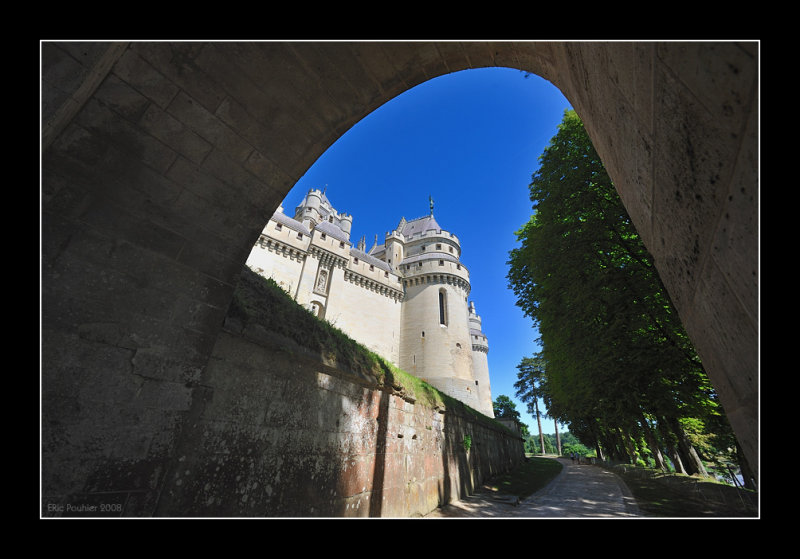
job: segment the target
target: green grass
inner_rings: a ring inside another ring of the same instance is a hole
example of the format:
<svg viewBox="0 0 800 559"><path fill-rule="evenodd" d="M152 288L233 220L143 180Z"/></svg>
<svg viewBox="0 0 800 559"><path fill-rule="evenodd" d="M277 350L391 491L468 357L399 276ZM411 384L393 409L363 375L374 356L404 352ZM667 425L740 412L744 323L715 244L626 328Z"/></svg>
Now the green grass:
<svg viewBox="0 0 800 559"><path fill-rule="evenodd" d="M624 473L617 470L613 472L620 476L631 491L641 511L645 516L678 518L725 517L757 517L756 494L711 480L689 476L631 469Z"/></svg>
<svg viewBox="0 0 800 559"><path fill-rule="evenodd" d="M487 484L490 488L499 493L517 496L522 500L544 487L561 472L563 466L556 460L548 458L533 457L526 459L512 472L492 478Z"/></svg>
<svg viewBox="0 0 800 559"><path fill-rule="evenodd" d="M228 312L228 317L236 319L244 325L256 324L268 331L290 340L299 346L317 353L340 368L350 370L374 378L377 386L392 389L405 396L431 407L458 411L480 422L508 432L507 427L440 391L418 378L402 370L348 336L339 329L327 322L319 319L300 305L273 280L263 277L244 266Z"/></svg>
<svg viewBox="0 0 800 559"><path fill-rule="evenodd" d="M643 515L648 517L689 518L713 517L717 518L754 517L758 515L755 494L721 483L700 478L649 471L637 468L623 472L618 469L610 470L621 477L632 493ZM514 471L491 479L486 485L498 493L526 498L547 485L564 467L555 459L532 456L523 462Z"/></svg>

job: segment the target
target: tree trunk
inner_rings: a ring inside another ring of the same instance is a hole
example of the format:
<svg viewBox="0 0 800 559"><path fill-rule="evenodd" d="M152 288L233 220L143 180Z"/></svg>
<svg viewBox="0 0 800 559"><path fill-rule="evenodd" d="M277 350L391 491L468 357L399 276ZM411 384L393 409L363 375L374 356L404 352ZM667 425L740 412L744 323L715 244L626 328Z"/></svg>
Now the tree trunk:
<svg viewBox="0 0 800 559"><path fill-rule="evenodd" d="M676 446L676 437L668 426L668 422L664 417L660 417L657 423L657 428L665 444L669 458L672 463L676 473L684 474L688 475Z"/></svg>
<svg viewBox="0 0 800 559"><path fill-rule="evenodd" d="M648 443L648 446L654 459L656 467L664 471L668 471L656 437L643 413L640 412L640 422L643 432Z"/></svg>
<svg viewBox="0 0 800 559"><path fill-rule="evenodd" d="M639 454L636 448L635 442L629 434L624 431L620 428L620 434L627 453L630 458L630 464L636 465L639 458Z"/></svg>
<svg viewBox="0 0 800 559"><path fill-rule="evenodd" d="M707 472L699 456L690 441L687 434L680 425L679 421L674 418L669 418L670 425L677 438L678 445L677 449L684 463L685 468L689 475L699 474L704 477L709 477Z"/></svg>
<svg viewBox="0 0 800 559"><path fill-rule="evenodd" d="M689 444L688 439L687 439L686 443L688 447L687 451L693 464L693 468L703 477L710 477L706 469L702 460L693 445Z"/></svg>
<svg viewBox="0 0 800 559"><path fill-rule="evenodd" d="M545 447L540 415L538 408L538 403L536 399L534 399L534 407L537 420L540 440L541 448L541 454L544 455L545 453Z"/></svg>
<svg viewBox="0 0 800 559"><path fill-rule="evenodd" d="M590 426L590 431L592 435L597 456L599 460L604 461L605 459L601 446L600 442L602 434L595 424Z"/></svg>
<svg viewBox="0 0 800 559"><path fill-rule="evenodd" d="M596 438L595 443L595 448L597 456L600 461L605 461L605 457L602 451L601 445L600 444L598 440Z"/></svg>
<svg viewBox="0 0 800 559"><path fill-rule="evenodd" d="M610 457L613 461L618 463L624 461L622 457L619 452L616 437L614 433L608 430L604 430L603 436L601 439L606 448L608 453Z"/></svg>
<svg viewBox="0 0 800 559"><path fill-rule="evenodd" d="M555 433L557 450L557 454L560 456L562 454L560 437L558 429L558 421L554 418Z"/></svg>
<svg viewBox="0 0 800 559"><path fill-rule="evenodd" d="M752 471L737 441L736 446L736 451L737 461L739 465L745 489L757 490L757 484Z"/></svg>
<svg viewBox="0 0 800 559"><path fill-rule="evenodd" d="M688 475L681 458L679 453L674 445L669 444L667 448L670 459L677 474L678 473Z"/></svg>
<svg viewBox="0 0 800 559"><path fill-rule="evenodd" d="M609 454L614 462L619 463L627 462L628 457L621 447L621 439L616 429L612 428L608 428L603 431L605 432L604 441Z"/></svg>

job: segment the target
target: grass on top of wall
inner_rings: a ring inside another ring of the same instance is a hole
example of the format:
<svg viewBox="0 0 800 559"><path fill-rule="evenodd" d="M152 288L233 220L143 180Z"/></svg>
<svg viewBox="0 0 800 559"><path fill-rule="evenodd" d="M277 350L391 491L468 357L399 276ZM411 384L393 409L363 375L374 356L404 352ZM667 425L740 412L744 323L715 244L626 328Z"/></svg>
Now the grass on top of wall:
<svg viewBox="0 0 800 559"><path fill-rule="evenodd" d="M429 384L397 367L359 343L331 324L318 318L299 304L273 280L261 276L245 266L243 269L228 312L228 317L241 321L243 325L256 324L273 333L291 340L298 345L321 355L326 359L339 365L374 377L378 386L389 387L418 401L435 408L459 409L480 421L489 421L493 426L508 430L505 426L455 399L441 392Z"/></svg>

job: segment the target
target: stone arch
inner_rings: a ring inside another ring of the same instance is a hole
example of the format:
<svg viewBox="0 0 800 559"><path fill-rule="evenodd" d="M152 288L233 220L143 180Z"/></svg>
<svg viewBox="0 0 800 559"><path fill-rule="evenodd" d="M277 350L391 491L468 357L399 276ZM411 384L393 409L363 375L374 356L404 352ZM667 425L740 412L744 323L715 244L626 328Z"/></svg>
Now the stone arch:
<svg viewBox="0 0 800 559"><path fill-rule="evenodd" d="M758 390L757 145L758 43L571 43L150 43L42 43L42 307L43 495L64 494L84 487L107 458L158 468L171 458L174 434L199 398L202 375L229 304L239 271L266 221L299 177L334 141L373 109L426 79L467 68L506 66L538 74L558 87L581 116L701 356L752 468L758 468ZM159 405L164 424L137 425L131 417ZM164 439L147 452L130 440L131 432ZM129 397L143 382L151 399Z"/></svg>
<svg viewBox="0 0 800 559"><path fill-rule="evenodd" d="M320 301L315 299L309 303L310 311L317 317L321 319L325 319L325 313L326 307L324 303Z"/></svg>

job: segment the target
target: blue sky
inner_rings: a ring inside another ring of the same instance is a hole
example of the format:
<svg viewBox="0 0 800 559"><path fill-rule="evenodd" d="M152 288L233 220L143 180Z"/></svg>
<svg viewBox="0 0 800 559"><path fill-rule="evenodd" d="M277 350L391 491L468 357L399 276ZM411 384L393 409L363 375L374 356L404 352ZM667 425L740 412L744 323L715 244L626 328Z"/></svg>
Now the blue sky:
<svg viewBox="0 0 800 559"><path fill-rule="evenodd" d="M538 351L538 333L516 305L506 280L508 251L517 246L515 232L531 215L528 185L539 164L538 159L556 132L569 103L556 87L539 77L508 68L465 70L430 80L387 102L358 123L323 154L298 182L282 204L290 216L309 188L324 188L335 210L353 214L351 240L355 243L364 235L369 250L377 233L379 245L387 231L393 230L403 216L408 220L428 215L430 194L435 201L434 216L441 227L459 236L462 247L461 262L469 268L472 288L469 299L474 302L489 341L489 369L493 400L502 394L513 399L532 433L537 432L536 423L516 397L513 386L521 358ZM544 432L554 433L552 420L543 421Z"/></svg>

